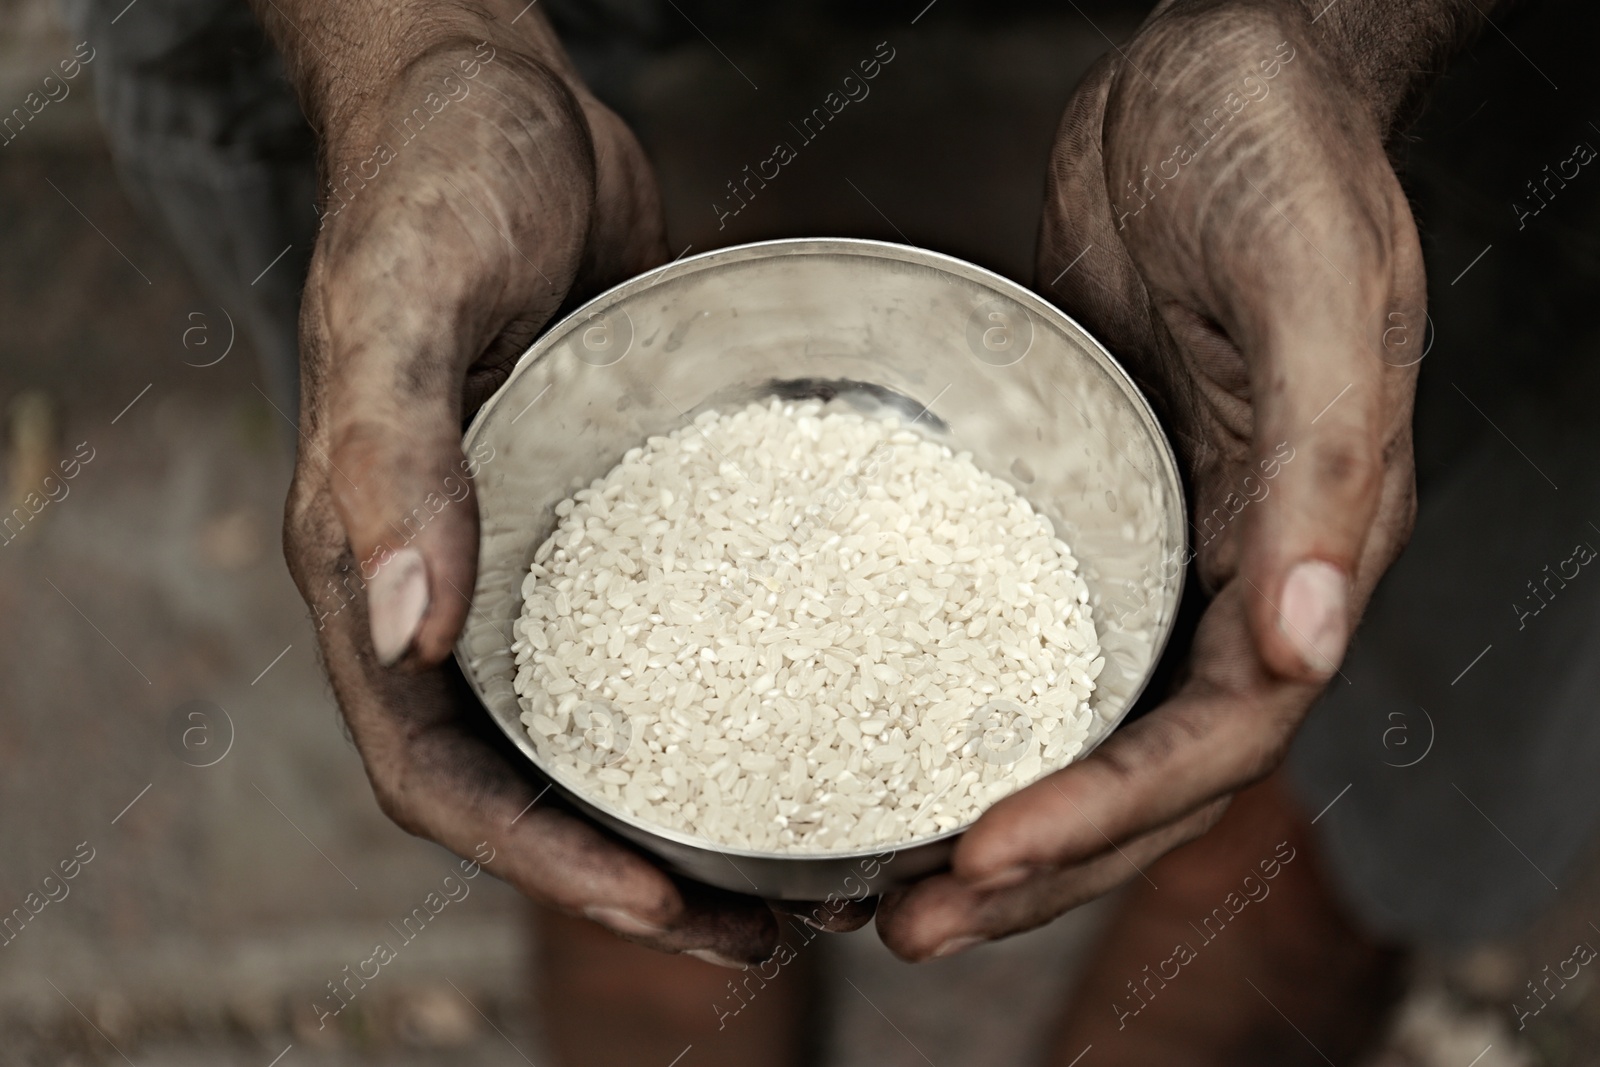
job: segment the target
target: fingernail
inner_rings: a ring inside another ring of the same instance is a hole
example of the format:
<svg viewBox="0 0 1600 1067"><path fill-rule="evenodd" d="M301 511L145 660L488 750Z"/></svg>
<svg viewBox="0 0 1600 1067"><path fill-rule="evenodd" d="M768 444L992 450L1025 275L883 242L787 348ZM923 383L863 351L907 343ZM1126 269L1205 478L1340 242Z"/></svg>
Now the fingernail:
<svg viewBox="0 0 1600 1067"><path fill-rule="evenodd" d="M1294 647L1308 668L1321 675L1331 674L1343 656L1349 636L1347 616L1348 579L1341 569L1326 561L1310 560L1297 564L1290 572L1284 584L1280 602L1279 629Z"/></svg>
<svg viewBox="0 0 1600 1067"><path fill-rule="evenodd" d="M980 892L989 892L1009 888L1023 882L1033 873L1033 869L1025 865L1017 865L1002 870L992 875L969 883L970 889Z"/></svg>
<svg viewBox="0 0 1600 1067"><path fill-rule="evenodd" d="M620 908L604 906L589 906L584 909L583 913L585 917L619 934L627 936L654 936L664 932L664 928L648 922Z"/></svg>
<svg viewBox="0 0 1600 1067"><path fill-rule="evenodd" d="M406 548L397 552L381 566L368 585L368 606L372 641L380 663L387 667L397 662L412 644L429 604L427 566L422 556L416 549Z"/></svg>
<svg viewBox="0 0 1600 1067"><path fill-rule="evenodd" d="M682 953L717 966L731 969L742 970L746 969L747 965L741 962L722 955L711 949L691 949Z"/></svg>
<svg viewBox="0 0 1600 1067"><path fill-rule="evenodd" d="M938 959L954 955L981 943L985 939L974 936L962 936L949 939L944 942L930 955L929 959Z"/></svg>

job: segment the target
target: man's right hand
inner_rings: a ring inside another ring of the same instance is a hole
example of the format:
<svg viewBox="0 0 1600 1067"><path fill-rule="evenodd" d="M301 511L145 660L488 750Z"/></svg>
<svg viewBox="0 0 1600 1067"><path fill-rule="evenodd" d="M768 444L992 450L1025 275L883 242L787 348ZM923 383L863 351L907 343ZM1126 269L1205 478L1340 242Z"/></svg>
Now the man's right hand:
<svg viewBox="0 0 1600 1067"><path fill-rule="evenodd" d="M468 691L449 654L466 618L476 570L478 519L460 443L463 420L503 381L518 355L561 307L665 259L659 196L642 150L622 122L583 89L537 14L456 26L469 16L456 10L447 35L416 44L429 20L393 18L393 34L362 33L351 5L294 5L294 22L273 2L262 13L284 47L322 141L326 203L303 306L300 449L284 527L289 567L315 618L328 673L381 808L399 825L467 857L495 854L485 866L529 896L653 947L736 964L764 959L778 939L775 919L762 902L681 882L548 797L530 808L542 786L490 742L488 718ZM380 63L373 49L399 56Z"/></svg>

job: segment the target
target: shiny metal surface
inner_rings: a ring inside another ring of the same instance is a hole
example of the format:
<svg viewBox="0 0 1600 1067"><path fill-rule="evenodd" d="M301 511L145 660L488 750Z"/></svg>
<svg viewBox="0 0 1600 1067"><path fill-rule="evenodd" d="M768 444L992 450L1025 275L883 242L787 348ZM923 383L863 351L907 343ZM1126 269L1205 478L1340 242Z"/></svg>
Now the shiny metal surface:
<svg viewBox="0 0 1600 1067"><path fill-rule="evenodd" d="M538 338L470 426L464 442L467 455L488 456L475 480L483 532L474 608L455 653L471 685L500 728L538 766L539 760L521 722L508 636L522 606L520 586L535 551L555 526L554 505L616 464L626 450L676 428L708 408L729 410L766 395L813 396L866 410L892 405L930 436L972 452L975 463L1012 484L1051 520L1080 560L1107 662L1091 702L1096 718L1086 752L1111 732L1142 690L1173 626L1186 562L1184 503L1176 463L1151 411L1128 376L1079 325L1020 285L951 257L901 245L859 240L811 239L766 242L720 250L669 264L604 293ZM775 855L730 848L642 822L578 795L573 782L555 779L555 786L595 819L684 874L726 889L793 901L885 891L941 867L960 829L867 852Z"/></svg>

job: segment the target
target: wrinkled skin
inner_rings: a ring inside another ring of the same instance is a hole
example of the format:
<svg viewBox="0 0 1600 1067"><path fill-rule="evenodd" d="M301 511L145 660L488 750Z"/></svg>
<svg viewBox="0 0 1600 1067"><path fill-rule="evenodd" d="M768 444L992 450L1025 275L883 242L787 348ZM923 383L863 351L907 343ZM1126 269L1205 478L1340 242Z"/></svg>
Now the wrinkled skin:
<svg viewBox="0 0 1600 1067"><path fill-rule="evenodd" d="M1064 117L1052 164L1039 253L1040 286L1105 341L1156 396L1191 480L1195 513L1209 514L1283 441L1294 450L1265 499L1246 508L1198 558L1211 603L1195 638L1187 677L1166 703L1079 763L999 803L959 842L952 868L884 901L878 929L893 950L914 960L1033 927L1113 887L1216 820L1229 794L1271 770L1330 672L1277 624L1285 575L1297 560L1320 559L1350 580L1339 611L1342 634L1405 539L1413 510L1409 428L1414 372L1384 362L1395 323L1420 321L1425 292L1416 232L1378 131L1300 19L1226 7L1201 19L1162 16L1088 75ZM302 442L284 530L290 568L315 617L329 675L382 809L402 827L470 858L494 849L488 868L532 898L656 948L734 964L763 959L776 945L779 924L767 903L673 879L640 854L556 804L526 765L491 737L449 654L467 615L476 566L477 514L471 495L442 507L407 544L399 523L460 478L462 421L500 384L516 355L560 309L665 259L658 191L636 140L565 68L498 39L494 59L324 225L313 260L302 317ZM466 44L435 47L402 67L382 94L366 94L329 114L322 128L329 175L340 181L417 101L474 50ZM1177 178L1120 228L1106 192L1170 155L1186 126L1287 39L1296 56ZM420 565L426 578L420 621L381 663L367 609L378 585ZM867 921L873 908L865 901L826 919L839 930Z"/></svg>
<svg viewBox="0 0 1600 1067"><path fill-rule="evenodd" d="M372 146L386 140L395 150L370 182L351 186L343 207L333 199L314 256L302 314L302 441L284 529L291 572L320 623L319 640L333 686L381 807L398 825L467 857L495 855L486 867L534 899L602 923L651 947L729 962L760 961L777 942L777 920L763 902L672 879L645 858L546 796L519 817L544 788L515 751L506 757L449 655L474 586L478 533L475 502L463 489L462 421L503 381L516 357L558 310L666 259L655 180L636 141L617 118L564 75L502 44L474 78L461 77L459 63L483 56L470 45L434 50L399 75L386 99L332 122L325 145L331 177L373 173ZM375 654L365 595L397 551L420 553L427 571L427 611L398 664L386 668ZM466 95L450 101L409 144L391 127L452 72ZM851 906L829 920L848 927L869 919L871 907ZM402 521L420 507L428 518L408 544Z"/></svg>
<svg viewBox="0 0 1600 1067"><path fill-rule="evenodd" d="M1408 537L1415 509L1410 423L1417 367L1402 367L1421 342L1425 286L1418 235L1378 129L1303 16L1265 7L1240 5L1156 15L1127 47L1090 70L1067 109L1053 153L1038 252L1039 287L1104 341L1154 397L1188 476L1199 580L1210 597L1179 683L1158 708L1115 734L1089 757L997 803L959 842L950 871L886 899L877 916L882 937L899 955L918 960L1035 927L1131 878L1165 852L1202 833L1219 818L1229 796L1277 766L1334 664L1306 660L1296 628L1283 621L1285 577L1303 559L1330 563L1351 580L1341 613L1347 632ZM1255 98L1209 131L1191 125L1246 88ZM1217 135L1185 164L1156 170L1180 142L1197 145L1213 130ZM1148 166L1167 181L1142 198L1126 192ZM1208 542L1199 524L1218 507L1235 516ZM1294 56L1264 80L1261 67L1286 41ZM1337 632L1323 647L1336 663L1345 645ZM1263 479L1281 442L1293 455Z"/></svg>

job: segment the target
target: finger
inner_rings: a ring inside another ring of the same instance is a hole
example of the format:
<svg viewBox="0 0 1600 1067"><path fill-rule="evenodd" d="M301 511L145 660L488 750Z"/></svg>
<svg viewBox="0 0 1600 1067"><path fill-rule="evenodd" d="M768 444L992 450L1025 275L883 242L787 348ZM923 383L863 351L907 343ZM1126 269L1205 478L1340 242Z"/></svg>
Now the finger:
<svg viewBox="0 0 1600 1067"><path fill-rule="evenodd" d="M1395 299L1407 322L1422 320L1421 254L1403 196L1389 199L1396 214L1381 240L1390 248L1388 270L1354 255L1346 262L1382 284L1378 289L1330 300L1308 293L1296 301L1280 290L1266 295L1275 308L1260 323L1261 353L1252 363L1252 390L1256 395L1255 459L1263 471L1279 469L1272 496L1245 527L1240 573L1253 590L1249 619L1267 663L1284 676L1326 680L1338 667L1369 587L1358 567L1382 499L1390 459L1407 442L1414 371L1393 367L1383 359L1383 329Z"/></svg>
<svg viewBox="0 0 1600 1067"><path fill-rule="evenodd" d="M1255 653L1244 615L1248 590L1236 581L1223 589L1203 616L1193 646L1191 675L1174 695L1144 717L1119 729L1089 756L997 802L959 839L951 860L952 875L976 888L1014 883L1034 869L1061 867L1112 852L1265 775L1280 761L1294 730L1319 688L1316 684L1280 680L1266 671Z"/></svg>
<svg viewBox="0 0 1600 1067"><path fill-rule="evenodd" d="M359 715L350 722L382 809L401 827L479 862L523 893L572 915L586 917L629 939L663 951L689 953L733 967L766 959L777 945L778 931L773 916L760 900L671 877L648 858L567 809L543 785L527 778L485 739L466 731L455 718L426 724L406 723L403 716ZM465 684L454 671L441 670L419 675L395 675L375 670L382 695L433 705L465 698Z"/></svg>
<svg viewBox="0 0 1600 1067"><path fill-rule="evenodd" d="M741 964L766 959L777 943L777 924L763 901L678 882L639 852L565 809L495 730L454 665L417 673L391 672L358 651L367 644L367 619L358 594L343 602L334 590L350 588L338 575L353 564L323 489L314 491L297 475L286 518L286 546L293 576L317 614L318 636L333 687L381 808L400 827L480 863L528 896L575 916L587 917L628 938L664 951L697 953L708 959Z"/></svg>
<svg viewBox="0 0 1600 1067"><path fill-rule="evenodd" d="M523 94L516 124L491 82L513 72L489 71L450 129L456 140L419 146L344 209L321 239L312 285L322 295L305 330L326 349L306 386L320 408L333 500L367 588L373 648L380 662L428 666L445 658L466 616L476 566L477 516L470 480L482 458L462 455L463 383L469 369L515 318L525 334L557 312L579 267L594 191L592 150L577 132L581 118L568 93Z"/></svg>
<svg viewBox="0 0 1600 1067"><path fill-rule="evenodd" d="M1364 596L1358 594L1356 568L1378 509L1392 446L1410 419L1410 372L1384 362L1383 335L1390 311L1401 310L1409 322L1422 320L1420 255L1406 202L1376 143L1362 160L1327 160L1326 175L1262 174L1258 183L1240 171L1232 180L1231 231L1220 252L1206 261L1205 277L1187 314L1184 296L1163 305L1163 316L1192 361L1202 368L1229 361L1223 348L1237 346L1249 378L1240 384L1250 403L1248 474L1271 484L1271 494L1245 516L1238 569L1252 593L1248 619L1265 662L1282 677L1324 681L1338 668ZM1223 495L1230 514L1242 507L1242 488ZM1226 341L1206 319L1220 319Z"/></svg>
<svg viewBox="0 0 1600 1067"><path fill-rule="evenodd" d="M840 897L830 902L816 901L770 901L770 908L781 917L793 917L816 929L826 932L848 932L858 929L871 921L877 909L879 897L868 897L858 900L845 897Z"/></svg>
<svg viewBox="0 0 1600 1067"><path fill-rule="evenodd" d="M466 366L481 350L482 332L463 320L464 295L455 298L420 283L421 276L460 272L461 263L412 248L417 265L397 275L364 277L358 264L329 286L344 292L343 298L328 297L330 353L327 384L329 480L333 500L366 587L373 648L382 664L390 665L409 655L419 666L437 663L446 656L466 616L476 570L477 512L472 480L486 456L466 457L461 450L462 384Z"/></svg>
<svg viewBox="0 0 1600 1067"><path fill-rule="evenodd" d="M776 916L759 899L710 886L693 879L674 877L674 881L683 901L683 913L673 925L648 939L640 939L640 943L661 950L688 954L707 962L738 969L770 959L783 936Z"/></svg>
<svg viewBox="0 0 1600 1067"><path fill-rule="evenodd" d="M413 664L428 665L443 660L464 621L476 571L478 536L476 501L470 476L478 472L460 450L461 383L470 354L460 344L459 313L442 291L418 285L421 273L460 273L462 264L401 238L401 267L389 276L378 275L358 256L335 260L338 275L328 279L326 334L330 350L325 384L330 494L365 587L372 648L381 664L389 666L408 656ZM420 256L425 268L409 265L407 258Z"/></svg>
<svg viewBox="0 0 1600 1067"><path fill-rule="evenodd" d="M1163 854L1205 832L1219 819L1226 802L1220 800L1179 820L1085 862L1061 868L1042 868L1029 872L1020 882L1000 888L978 889L952 875L939 875L885 898L877 916L879 934L887 947L903 958L914 962L946 957L976 945L1030 930L1135 878L1149 878L1144 870Z"/></svg>
<svg viewBox="0 0 1600 1067"><path fill-rule="evenodd" d="M1107 854L1263 777L1280 763L1296 730L1322 684L1281 678L1262 664L1247 622L1246 603L1255 594L1237 579L1224 587L1203 615L1192 646L1190 674L1171 697L1142 718L1119 729L1089 756L995 803L960 838L951 857L951 874L976 889L1017 884L1034 870L1061 867ZM1386 479L1382 509L1391 518L1369 542L1359 571L1377 572L1404 534L1412 500L1409 471L1397 469Z"/></svg>
<svg viewBox="0 0 1600 1067"><path fill-rule="evenodd" d="M1225 282L1239 294L1228 333L1243 354L1252 409L1247 476L1271 486L1271 493L1245 517L1238 569L1253 595L1247 599L1250 625L1266 664L1285 677L1322 680L1332 675L1343 656L1356 613L1351 579L1379 502L1384 471L1385 415L1392 399L1380 357L1382 325L1389 286L1386 278L1372 279L1377 255L1341 254L1342 269L1314 245L1315 236L1286 229L1265 239L1279 244L1262 257L1274 263L1269 271L1253 265ZM1206 325L1174 309L1165 315L1179 344L1202 366L1211 361L1209 351L1229 344ZM1241 507L1245 490L1220 484L1221 500L1202 499L1201 508L1216 504L1224 519Z"/></svg>
<svg viewBox="0 0 1600 1067"><path fill-rule="evenodd" d="M1376 302L1355 308L1321 305L1309 299L1280 308L1280 317L1270 324L1264 353L1251 361L1256 423L1253 457L1263 474L1275 473L1272 497L1244 524L1240 575L1255 595L1248 598L1250 623L1265 661L1285 677L1328 679L1342 660L1356 616L1353 576L1379 502L1383 478L1385 392L1376 323L1381 322L1382 304Z"/></svg>
<svg viewBox="0 0 1600 1067"><path fill-rule="evenodd" d="M1410 412L1404 374L1388 374L1381 341L1389 311L1403 310L1421 322L1420 260L1409 210L1373 125L1349 111L1342 93L1302 85L1313 69L1304 64L1253 111L1206 143L1190 173L1169 180L1149 173L1140 124L1169 118L1138 79L1123 77L1125 91L1108 105L1107 179L1111 188L1148 189L1148 202L1123 235L1165 322L1203 386L1197 400L1232 435L1248 444L1247 469L1232 475L1273 474L1271 498L1249 511L1242 524L1239 566L1255 593L1249 620L1267 664L1286 678L1327 679L1341 660L1357 610L1353 573L1378 505L1390 432ZM1221 496L1240 498L1219 519L1242 510L1244 488ZM1390 306L1398 294L1410 307Z"/></svg>

